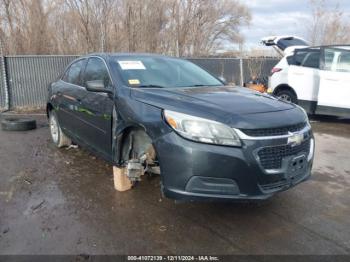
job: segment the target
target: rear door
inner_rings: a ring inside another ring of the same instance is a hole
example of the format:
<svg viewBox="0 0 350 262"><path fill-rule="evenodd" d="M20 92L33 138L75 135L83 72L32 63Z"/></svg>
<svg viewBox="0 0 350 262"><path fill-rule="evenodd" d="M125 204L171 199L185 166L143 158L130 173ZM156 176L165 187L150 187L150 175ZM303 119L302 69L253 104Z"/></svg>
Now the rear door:
<svg viewBox="0 0 350 262"><path fill-rule="evenodd" d="M76 116L76 111L79 107L78 94L83 87L81 85L81 72L85 65L86 59L79 59L71 64L64 74L59 84L59 88L57 93L58 107L59 110L57 112L60 125L64 130L68 131L71 135L76 136L76 131L79 127L79 120Z"/></svg>
<svg viewBox="0 0 350 262"><path fill-rule="evenodd" d="M317 99L320 76L319 77L320 54L320 48L307 48L305 49L297 49L294 54L293 58L291 60L288 72L288 84L294 89L296 93L298 98L298 102L307 109L312 109L309 107L312 103L316 103Z"/></svg>
<svg viewBox="0 0 350 262"><path fill-rule="evenodd" d="M316 113L320 114L324 114L344 116L350 116L350 47L325 47L322 54L323 62L322 70L320 72L320 84L318 96L318 100Z"/></svg>

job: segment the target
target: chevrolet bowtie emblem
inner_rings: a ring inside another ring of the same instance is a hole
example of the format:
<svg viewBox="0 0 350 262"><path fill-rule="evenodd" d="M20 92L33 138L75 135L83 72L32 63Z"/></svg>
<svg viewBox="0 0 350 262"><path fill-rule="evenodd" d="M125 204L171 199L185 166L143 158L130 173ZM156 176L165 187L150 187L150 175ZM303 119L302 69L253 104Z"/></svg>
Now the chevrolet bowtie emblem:
<svg viewBox="0 0 350 262"><path fill-rule="evenodd" d="M288 133L290 136L288 138L287 144L293 146L299 145L303 142L304 138L304 135L301 133L296 133L288 132Z"/></svg>

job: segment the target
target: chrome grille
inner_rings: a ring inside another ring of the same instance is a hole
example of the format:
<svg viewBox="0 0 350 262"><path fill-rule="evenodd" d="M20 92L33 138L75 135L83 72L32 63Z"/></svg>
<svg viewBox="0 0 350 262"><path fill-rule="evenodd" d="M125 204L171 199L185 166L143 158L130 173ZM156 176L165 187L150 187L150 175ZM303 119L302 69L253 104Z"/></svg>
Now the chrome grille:
<svg viewBox="0 0 350 262"><path fill-rule="evenodd" d="M306 122L305 122L297 124L288 126L287 126L275 128L255 129L241 129L242 132L249 136L257 137L268 136L272 136L287 135L289 131L290 132L296 132L301 130L306 126Z"/></svg>

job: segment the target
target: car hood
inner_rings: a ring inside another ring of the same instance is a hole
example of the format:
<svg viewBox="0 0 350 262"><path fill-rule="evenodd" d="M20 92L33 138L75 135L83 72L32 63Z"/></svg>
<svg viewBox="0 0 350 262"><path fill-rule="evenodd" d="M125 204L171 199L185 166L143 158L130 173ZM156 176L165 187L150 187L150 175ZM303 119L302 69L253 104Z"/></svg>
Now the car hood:
<svg viewBox="0 0 350 262"><path fill-rule="evenodd" d="M176 105L179 107L193 107L195 106L206 107L211 110L216 109L218 110L241 115L271 112L286 110L294 108L294 105L280 101L270 96L256 92L246 88L230 87L197 87L195 88L191 88L153 89L138 89L133 92L136 99L148 103L164 108L170 105Z"/></svg>
<svg viewBox="0 0 350 262"><path fill-rule="evenodd" d="M204 87L182 88L136 88L132 89L132 95L136 100L161 108L199 116L222 122L229 124L234 123L236 126L238 121L245 119L253 119L258 115L266 115L274 113L296 109L295 105L278 100L275 98L246 88L234 87Z"/></svg>

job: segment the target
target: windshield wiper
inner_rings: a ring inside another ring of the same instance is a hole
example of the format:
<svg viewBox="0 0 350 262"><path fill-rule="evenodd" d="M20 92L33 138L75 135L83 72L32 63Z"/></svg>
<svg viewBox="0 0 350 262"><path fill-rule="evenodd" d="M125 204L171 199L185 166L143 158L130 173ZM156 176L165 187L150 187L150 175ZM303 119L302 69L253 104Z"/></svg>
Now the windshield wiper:
<svg viewBox="0 0 350 262"><path fill-rule="evenodd" d="M166 88L164 86L149 84L147 85L140 85L136 87L143 88Z"/></svg>

